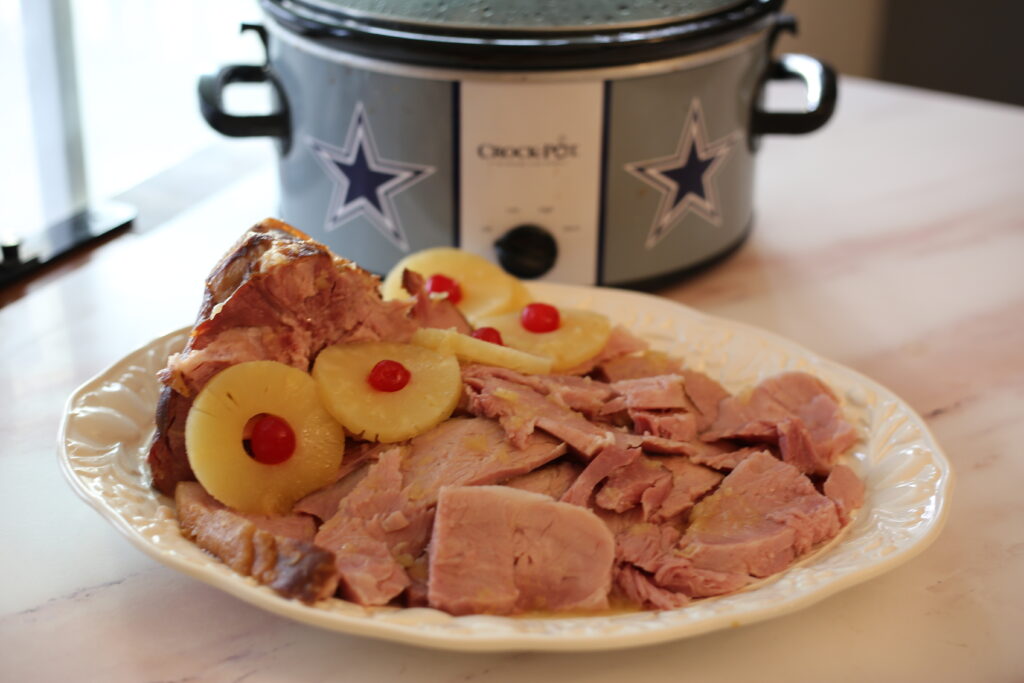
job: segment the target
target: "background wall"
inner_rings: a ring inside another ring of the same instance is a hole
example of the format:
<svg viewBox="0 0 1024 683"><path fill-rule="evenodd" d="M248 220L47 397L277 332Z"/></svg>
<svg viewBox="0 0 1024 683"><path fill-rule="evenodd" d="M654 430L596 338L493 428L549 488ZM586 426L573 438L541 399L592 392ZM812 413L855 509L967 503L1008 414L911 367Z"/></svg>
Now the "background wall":
<svg viewBox="0 0 1024 683"><path fill-rule="evenodd" d="M787 0L783 10L796 16L798 23L798 36L785 34L780 38L777 50L781 52L802 52L823 60L844 74L873 78L878 78L887 0L857 0L851 1L819 0Z"/></svg>
<svg viewBox="0 0 1024 683"><path fill-rule="evenodd" d="M1024 3L1017 0L825 0L788 0L784 9L798 18L800 31L797 37L784 36L779 42L779 51L804 52L822 59L844 74L866 77L1010 103L1024 105L1024 37L1020 34L1024 21Z"/></svg>

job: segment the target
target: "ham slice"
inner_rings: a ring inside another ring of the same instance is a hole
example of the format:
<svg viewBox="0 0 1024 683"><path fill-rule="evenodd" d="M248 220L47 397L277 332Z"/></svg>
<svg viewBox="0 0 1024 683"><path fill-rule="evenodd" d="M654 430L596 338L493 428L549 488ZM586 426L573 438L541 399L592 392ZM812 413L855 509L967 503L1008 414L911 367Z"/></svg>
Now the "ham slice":
<svg viewBox="0 0 1024 683"><path fill-rule="evenodd" d="M657 410L688 409L690 405L683 389L683 378L679 375L662 375L651 377L619 381L610 385L613 390L622 396L627 409L642 410Z"/></svg>
<svg viewBox="0 0 1024 683"><path fill-rule="evenodd" d="M823 488L823 493L836 503L841 520L845 525L850 519L851 513L863 505L865 494L865 484L849 466L841 465L835 465L824 483Z"/></svg>
<svg viewBox="0 0 1024 683"><path fill-rule="evenodd" d="M686 457L669 457L657 458L664 469L668 471L671 477L671 483L664 496L659 499L646 495L642 500L645 512L645 517L655 522L663 522L677 517L689 511L703 496L717 487L725 476L709 468L692 462Z"/></svg>
<svg viewBox="0 0 1024 683"><path fill-rule="evenodd" d="M838 456L857 441L858 437L854 428L843 416L835 396L825 384L811 374L800 372L787 372L764 380L751 393L747 401L733 396L719 402L719 412L713 424L700 437L707 441L726 439L778 444L783 460L791 463L805 473L827 475Z"/></svg>
<svg viewBox="0 0 1024 683"><path fill-rule="evenodd" d="M468 486L495 484L533 470L561 456L565 451L565 445L540 433L528 438L524 448L514 448L505 438L502 428L492 420L480 418L454 418L411 440L408 445L395 446L383 453L365 476L340 503L336 514L322 525L316 537L316 544L336 553L341 590L344 596L362 605L385 605L413 584L413 577L408 573L427 546L438 494L443 486Z"/></svg>
<svg viewBox="0 0 1024 683"><path fill-rule="evenodd" d="M563 495L561 501L585 507L589 505L590 500L597 486L609 476L618 470L628 466L641 456L640 448L630 447L623 443L614 443L601 450L599 454L590 461L573 484Z"/></svg>
<svg viewBox="0 0 1024 683"><path fill-rule="evenodd" d="M732 395L716 381L703 373L685 368L680 371L684 381L684 389L695 413L698 430L703 431L709 428L716 420L718 416L720 403Z"/></svg>
<svg viewBox="0 0 1024 683"><path fill-rule="evenodd" d="M359 604L384 605L411 584L397 550L410 545L414 548L425 544L431 521L430 509L409 506L402 490L402 471L403 449L396 447L381 454L378 460L340 505L337 513L321 526L315 540L318 545L335 552L335 564L339 577L339 589L343 596ZM410 564L415 555L407 552L405 563Z"/></svg>
<svg viewBox="0 0 1024 683"><path fill-rule="evenodd" d="M632 422L634 432L641 435L651 435L672 441L685 442L693 442L697 440L697 417L692 413L669 411L635 410L628 410L628 415Z"/></svg>
<svg viewBox="0 0 1024 683"><path fill-rule="evenodd" d="M665 499L672 483L672 476L656 459L638 454L631 462L616 469L608 475L603 486L594 498L596 506L616 512L623 512L640 504L643 497Z"/></svg>
<svg viewBox="0 0 1024 683"><path fill-rule="evenodd" d="M238 573L251 577L282 595L309 603L330 597L336 589L338 578L334 565L334 554L314 545L309 541L313 528L312 519L295 517L272 518L241 514L224 506L212 498L197 482L182 482L177 485L175 496L177 514L183 533L200 547L214 555Z"/></svg>
<svg viewBox="0 0 1024 683"><path fill-rule="evenodd" d="M690 458L691 462L709 467L718 470L732 470L747 457L754 453L765 451L762 447L739 447L734 443L726 441L709 442L693 441L685 444L680 450Z"/></svg>
<svg viewBox="0 0 1024 683"><path fill-rule="evenodd" d="M555 501L543 495L501 486L476 487L446 487L440 492L429 555L428 601L431 606L457 615L474 613L511 614L529 611L599 610L608 608L615 544L610 530L590 510Z"/></svg>
<svg viewBox="0 0 1024 683"><path fill-rule="evenodd" d="M616 512L624 512L638 505L643 509L642 519L660 523L687 512L702 496L716 487L724 475L705 467L691 463L686 456L664 456L652 457L643 455L611 472L595 499L595 504L599 507Z"/></svg>
<svg viewBox="0 0 1024 683"><path fill-rule="evenodd" d="M567 375L527 375L510 369L490 366L478 365L468 369L468 375L481 384L488 379L501 379L531 389L544 396L557 405L580 413L590 419L597 417L609 401L616 396L616 392L607 384L590 378Z"/></svg>
<svg viewBox="0 0 1024 683"><path fill-rule="evenodd" d="M562 459L528 473L514 477L506 481L504 485L514 488L543 494L559 500L578 477L583 467L577 463Z"/></svg>
<svg viewBox="0 0 1024 683"><path fill-rule="evenodd" d="M642 351L618 356L605 360L598 364L593 373L597 378L607 382L615 382L623 380L637 379L667 374L680 374L683 365L677 360L660 351L644 350Z"/></svg>
<svg viewBox="0 0 1024 683"><path fill-rule="evenodd" d="M808 478L792 466L763 451L747 455L727 477L689 462L685 457L655 458L680 478L673 482L672 494L661 501L657 515L639 506L620 513L596 510L616 536L615 588L620 596L649 608L666 609L685 604L688 600L735 592L755 579L782 571L800 556L836 535L841 525L836 503L817 492ZM631 471L639 468L636 460L612 473L602 494L619 478L635 481ZM839 474L831 487L838 497L856 493L856 487ZM694 506L694 501L718 484L708 476L721 480L719 486ZM689 510L688 522L682 522L684 511ZM654 484L646 492L657 490Z"/></svg>
<svg viewBox="0 0 1024 683"><path fill-rule="evenodd" d="M690 516L690 524L680 543L681 554L696 568L759 577L769 576L786 568L797 558L838 533L840 524L837 508L833 501L817 492L811 481L792 466L762 452L748 456L723 481L718 489L695 506Z"/></svg>
<svg viewBox="0 0 1024 683"><path fill-rule="evenodd" d="M507 372L486 366L473 365L463 369L463 377L468 397L468 410L473 414L498 419L512 443L521 446L536 429L542 430L566 443L586 459L593 458L601 449L615 441L614 433L607 427L590 422L582 415L563 405L549 399L543 394L526 384L510 380Z"/></svg>
<svg viewBox="0 0 1024 683"><path fill-rule="evenodd" d="M695 414L700 431L706 430L717 418L719 402L730 396L728 391L706 374L684 367L680 361L661 352L648 350L642 352L619 356L601 363L596 369L594 374L598 378L613 384L624 381L650 378L665 375L677 375L683 378L683 384L687 399L687 410Z"/></svg>
<svg viewBox="0 0 1024 683"><path fill-rule="evenodd" d="M651 576L631 565L618 566L615 571L615 587L624 598L630 602L649 608L661 610L675 609L686 605L692 601L687 594L670 590L657 585Z"/></svg>
<svg viewBox="0 0 1024 683"><path fill-rule="evenodd" d="M368 472L368 464L377 460L381 452L389 448L388 444L361 442L350 442L346 447L345 454L337 474L337 479L334 483L321 488L305 496L293 505L292 511L313 516L324 522L336 513L341 500L349 494Z"/></svg>

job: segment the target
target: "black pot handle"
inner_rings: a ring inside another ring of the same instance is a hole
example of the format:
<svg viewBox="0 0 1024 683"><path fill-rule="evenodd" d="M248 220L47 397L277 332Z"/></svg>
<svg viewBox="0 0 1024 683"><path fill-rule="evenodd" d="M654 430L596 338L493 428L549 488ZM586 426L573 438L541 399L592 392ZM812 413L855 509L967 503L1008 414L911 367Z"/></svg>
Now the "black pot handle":
<svg viewBox="0 0 1024 683"><path fill-rule="evenodd" d="M215 130L227 136L240 137L250 137L269 136L279 138L286 150L290 143L290 124L287 105L280 87L266 67L254 65L232 65L222 68L216 75L205 75L199 78L198 90L201 113L209 125ZM230 84L239 82L252 83L268 82L275 88L280 106L277 112L265 115L240 116L227 113L223 107L223 91Z"/></svg>
<svg viewBox="0 0 1024 683"><path fill-rule="evenodd" d="M198 85L200 109L204 118L213 129L227 136L240 137L258 137L267 136L279 138L282 146L282 153L287 153L290 143L291 131L289 109L283 90L268 65L231 65L223 68L215 74L201 76ZM240 116L227 113L223 107L223 91L231 83L269 83L275 90L279 111L266 115ZM264 27L257 24L242 24L242 31L255 31L267 48L267 35Z"/></svg>
<svg viewBox="0 0 1024 683"><path fill-rule="evenodd" d="M837 80L835 72L826 64L812 57L801 54L782 54L769 68L765 82L772 80L800 80L805 84L807 91L807 110L803 112L769 112L755 106L751 123L751 130L754 135L769 134L801 134L813 131L823 126L833 114L837 98Z"/></svg>

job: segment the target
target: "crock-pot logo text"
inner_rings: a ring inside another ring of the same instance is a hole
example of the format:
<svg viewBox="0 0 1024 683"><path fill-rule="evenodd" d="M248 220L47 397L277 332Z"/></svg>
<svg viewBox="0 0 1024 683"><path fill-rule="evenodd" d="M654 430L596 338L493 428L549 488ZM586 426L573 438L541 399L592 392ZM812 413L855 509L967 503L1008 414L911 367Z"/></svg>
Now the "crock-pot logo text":
<svg viewBox="0 0 1024 683"><path fill-rule="evenodd" d="M310 137L305 141L334 186L324 226L328 233L359 217L363 217L385 238L402 251L409 252L410 246L394 202L394 197L432 174L437 170L432 166L383 158L380 154L363 102L357 102L352 116L343 146L339 147Z"/></svg>
<svg viewBox="0 0 1024 683"><path fill-rule="evenodd" d="M555 164L577 158L579 144L569 141L564 135L553 141L531 144L504 144L493 142L483 142L477 145L476 150L477 157L483 161L500 163L523 164L535 163L540 164Z"/></svg>
<svg viewBox="0 0 1024 683"><path fill-rule="evenodd" d="M722 223L721 207L717 190L716 175L742 136L742 131L736 130L714 141L709 140L700 100L694 97L675 151L668 155L625 164L624 169L644 183L656 189L661 195L645 243L646 249L651 250L673 230L687 214L694 213L717 227Z"/></svg>

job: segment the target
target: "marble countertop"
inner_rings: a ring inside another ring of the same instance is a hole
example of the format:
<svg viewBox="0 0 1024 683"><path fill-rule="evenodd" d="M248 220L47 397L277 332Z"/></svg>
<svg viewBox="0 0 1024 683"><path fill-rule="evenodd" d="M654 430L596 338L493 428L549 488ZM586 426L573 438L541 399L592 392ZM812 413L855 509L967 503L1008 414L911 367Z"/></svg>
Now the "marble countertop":
<svg viewBox="0 0 1024 683"><path fill-rule="evenodd" d="M667 644L611 652L468 654L441 652L319 630L269 614L157 563L134 548L72 492L57 468L55 436L65 401L74 388L139 346L194 319L206 272L241 229L266 215L275 180L272 167L255 168L226 189L151 232L123 234L0 294L0 528L7 553L0 572L0 680L213 681L351 680L356 681L788 681L1013 681L1024 675L1024 651L1018 643L1024 626L1024 459L1019 454L1024 431L1024 109L853 79L843 79L838 114L825 129L808 137L766 138L759 161L754 233L729 260L658 293L709 313L759 325L873 378L905 399L928 423L952 462L958 479L946 528L933 546L903 566L789 616Z"/></svg>

